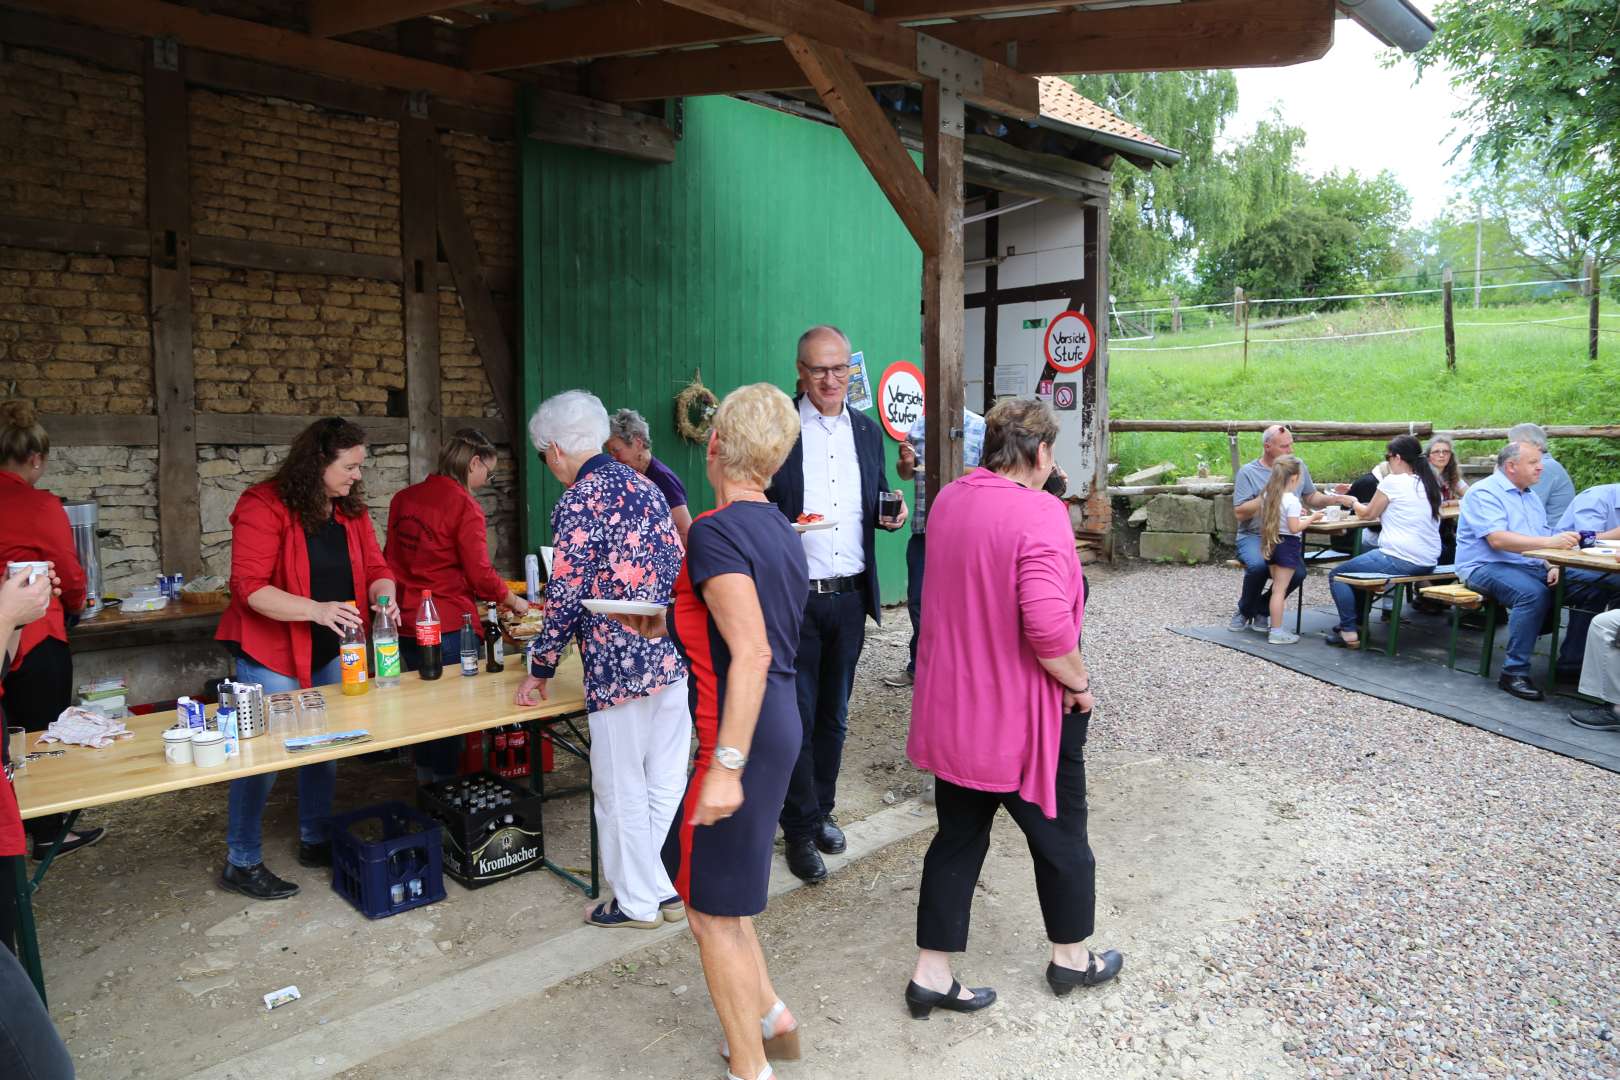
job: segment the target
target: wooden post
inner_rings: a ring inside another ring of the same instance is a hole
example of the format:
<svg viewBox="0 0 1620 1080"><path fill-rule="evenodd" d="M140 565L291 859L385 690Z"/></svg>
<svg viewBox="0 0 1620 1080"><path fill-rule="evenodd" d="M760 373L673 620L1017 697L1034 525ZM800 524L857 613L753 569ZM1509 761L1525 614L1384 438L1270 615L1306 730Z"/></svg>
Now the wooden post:
<svg viewBox="0 0 1620 1080"><path fill-rule="evenodd" d="M983 322L982 326L983 356L983 392L981 396L981 410L987 411L994 399L994 382L998 359L999 313L999 266L994 260L999 253L999 226L1000 216L996 215L984 220L984 257L991 260L985 267ZM986 209L999 209L999 192L992 191L987 194Z"/></svg>
<svg viewBox="0 0 1620 1080"><path fill-rule="evenodd" d="M542 478L549 470L534 461L526 429L529 413L545 395L544 366L541 362L544 319L541 273L543 242L540 188L543 167L543 145L525 136L537 107L534 87L520 89L516 117L519 260L519 325L514 361L518 397L515 417L509 425L512 453L517 464L519 501L518 517L520 550L525 553L536 552L549 535L549 522L543 513Z"/></svg>
<svg viewBox="0 0 1620 1080"><path fill-rule="evenodd" d="M1444 331L1447 370L1454 373L1456 369L1456 353L1453 298L1453 271L1449 266L1444 269L1442 285Z"/></svg>
<svg viewBox="0 0 1620 1080"><path fill-rule="evenodd" d="M427 478L433 467L442 441L439 330L437 199L438 181L436 132L423 95L409 95L399 127L402 280L406 361L409 477L412 484Z"/></svg>
<svg viewBox="0 0 1620 1080"><path fill-rule="evenodd" d="M938 80L924 82L923 106L924 175L938 202L933 224L935 241L932 254L924 245L923 276L923 338L925 370L924 416L930 417L924 464L928 491L935 493L962 474L964 386L963 195L964 140L962 99L943 89Z"/></svg>
<svg viewBox="0 0 1620 1080"><path fill-rule="evenodd" d="M1180 300L1178 295L1171 298L1171 334L1179 334L1182 330L1182 319L1180 309Z"/></svg>
<svg viewBox="0 0 1620 1080"><path fill-rule="evenodd" d="M1483 246L1483 205L1476 205L1476 235L1473 308L1477 311L1481 306Z"/></svg>
<svg viewBox="0 0 1620 1080"><path fill-rule="evenodd" d="M1597 262L1594 253L1588 253L1586 257L1586 289L1589 299L1589 358L1595 361L1598 357L1600 330L1600 283Z"/></svg>
<svg viewBox="0 0 1620 1080"><path fill-rule="evenodd" d="M200 499L195 410L195 393L190 274L189 120L186 88L181 69L179 44L170 38L154 38L146 43L143 92L146 148L147 225L150 236L150 312L155 400L158 427L158 484L160 568L165 572L179 571L192 578L202 575Z"/></svg>
<svg viewBox="0 0 1620 1080"><path fill-rule="evenodd" d="M1233 293L1233 323L1234 327L1240 327L1244 319L1245 297L1244 291L1241 286L1235 286Z"/></svg>
<svg viewBox="0 0 1620 1080"><path fill-rule="evenodd" d="M1241 310L1241 314L1243 337L1243 343L1242 358L1243 370L1246 374L1249 352L1250 332L1249 305L1240 287L1237 291L1239 298L1234 308Z"/></svg>
<svg viewBox="0 0 1620 1080"><path fill-rule="evenodd" d="M1071 476L1071 492L1079 494L1084 483L1087 502L1085 514L1087 526L1106 526L1111 517L1106 495L1110 438L1107 423L1110 325L1106 315L1109 304L1109 257L1110 221L1107 200L1095 200L1084 205L1082 211L1083 233L1082 264L1083 275L1078 296L1071 298L1071 308L1082 310L1092 321L1097 340L1094 358L1080 373L1080 440L1092 440L1093 470L1089 477Z"/></svg>
<svg viewBox="0 0 1620 1080"><path fill-rule="evenodd" d="M1227 430L1232 476L1234 483L1241 468L1241 458L1238 432L1234 430Z"/></svg>

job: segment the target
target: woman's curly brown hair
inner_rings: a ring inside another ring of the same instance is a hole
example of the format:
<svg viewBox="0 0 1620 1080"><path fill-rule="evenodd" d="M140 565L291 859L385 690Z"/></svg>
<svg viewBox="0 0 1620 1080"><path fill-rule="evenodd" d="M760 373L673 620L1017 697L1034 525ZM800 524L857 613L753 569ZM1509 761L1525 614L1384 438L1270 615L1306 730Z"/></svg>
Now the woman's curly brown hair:
<svg viewBox="0 0 1620 1080"><path fill-rule="evenodd" d="M327 495L323 478L324 471L333 463L341 452L366 443L365 431L352 421L332 417L315 422L298 435L291 445L289 454L272 478L282 500L300 519L306 533L314 533L328 523L334 507L347 516L354 517L367 513L362 482L357 480L348 495L334 500Z"/></svg>

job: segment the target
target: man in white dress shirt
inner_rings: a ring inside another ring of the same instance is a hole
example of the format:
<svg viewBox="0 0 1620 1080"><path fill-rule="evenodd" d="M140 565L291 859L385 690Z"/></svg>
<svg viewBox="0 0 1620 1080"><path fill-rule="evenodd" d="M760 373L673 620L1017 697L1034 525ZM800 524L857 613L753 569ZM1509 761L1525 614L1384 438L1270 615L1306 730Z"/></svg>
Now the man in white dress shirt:
<svg viewBox="0 0 1620 1080"><path fill-rule="evenodd" d="M803 392L798 401L802 435L765 493L790 520L817 514L827 525L802 534L811 579L796 663L799 707L805 738L781 816L790 870L806 881L818 881L827 875L821 855L843 852L846 841L832 818L847 722L847 705L864 639L866 617L880 621L880 599L875 556L875 527L893 531L904 527L908 510L899 492L887 492L883 435L875 420L846 406L851 348L847 337L834 326L816 326L800 337L796 366ZM886 494L899 501L892 516L880 517L879 497Z"/></svg>

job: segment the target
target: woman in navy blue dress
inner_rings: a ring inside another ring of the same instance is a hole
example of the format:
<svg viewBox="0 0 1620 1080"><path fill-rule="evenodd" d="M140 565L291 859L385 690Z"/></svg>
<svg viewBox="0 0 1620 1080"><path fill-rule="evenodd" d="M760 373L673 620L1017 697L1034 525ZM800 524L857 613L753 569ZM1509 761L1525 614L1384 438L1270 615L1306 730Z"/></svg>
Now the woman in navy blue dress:
<svg viewBox="0 0 1620 1080"><path fill-rule="evenodd" d="M670 632L689 664L691 709L699 744L687 790L664 847L664 858L697 940L710 993L724 1032L731 1080L765 1080L773 1075L766 1057L798 1057L798 1023L773 990L751 919L765 908L777 822L802 739L794 670L809 574L802 547L792 527L762 492L798 438L798 418L790 400L777 387L762 383L733 390L718 407L708 447L707 471L719 508L697 518L691 527L686 557L667 616L622 620L647 636Z"/></svg>

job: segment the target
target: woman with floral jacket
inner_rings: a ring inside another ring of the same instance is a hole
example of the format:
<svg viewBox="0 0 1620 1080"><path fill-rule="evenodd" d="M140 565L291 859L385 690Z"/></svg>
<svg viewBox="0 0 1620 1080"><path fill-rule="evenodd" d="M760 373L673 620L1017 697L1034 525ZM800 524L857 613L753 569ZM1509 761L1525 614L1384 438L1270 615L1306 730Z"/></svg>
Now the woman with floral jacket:
<svg viewBox="0 0 1620 1080"><path fill-rule="evenodd" d="M690 731L686 668L668 639L647 640L610 617L583 610L582 599L638 600L667 605L681 565L682 551L666 500L650 480L600 451L610 434L607 411L593 394L570 390L543 401L529 422L530 439L552 473L566 488L551 514L554 554L545 596L543 628L529 647L529 671L516 696L517 705L538 705L568 642L577 640L583 666L591 745L591 772L603 872L613 889L613 900L588 907L584 919L596 926L649 928L684 918L684 909L661 859L661 849L685 787Z"/></svg>

